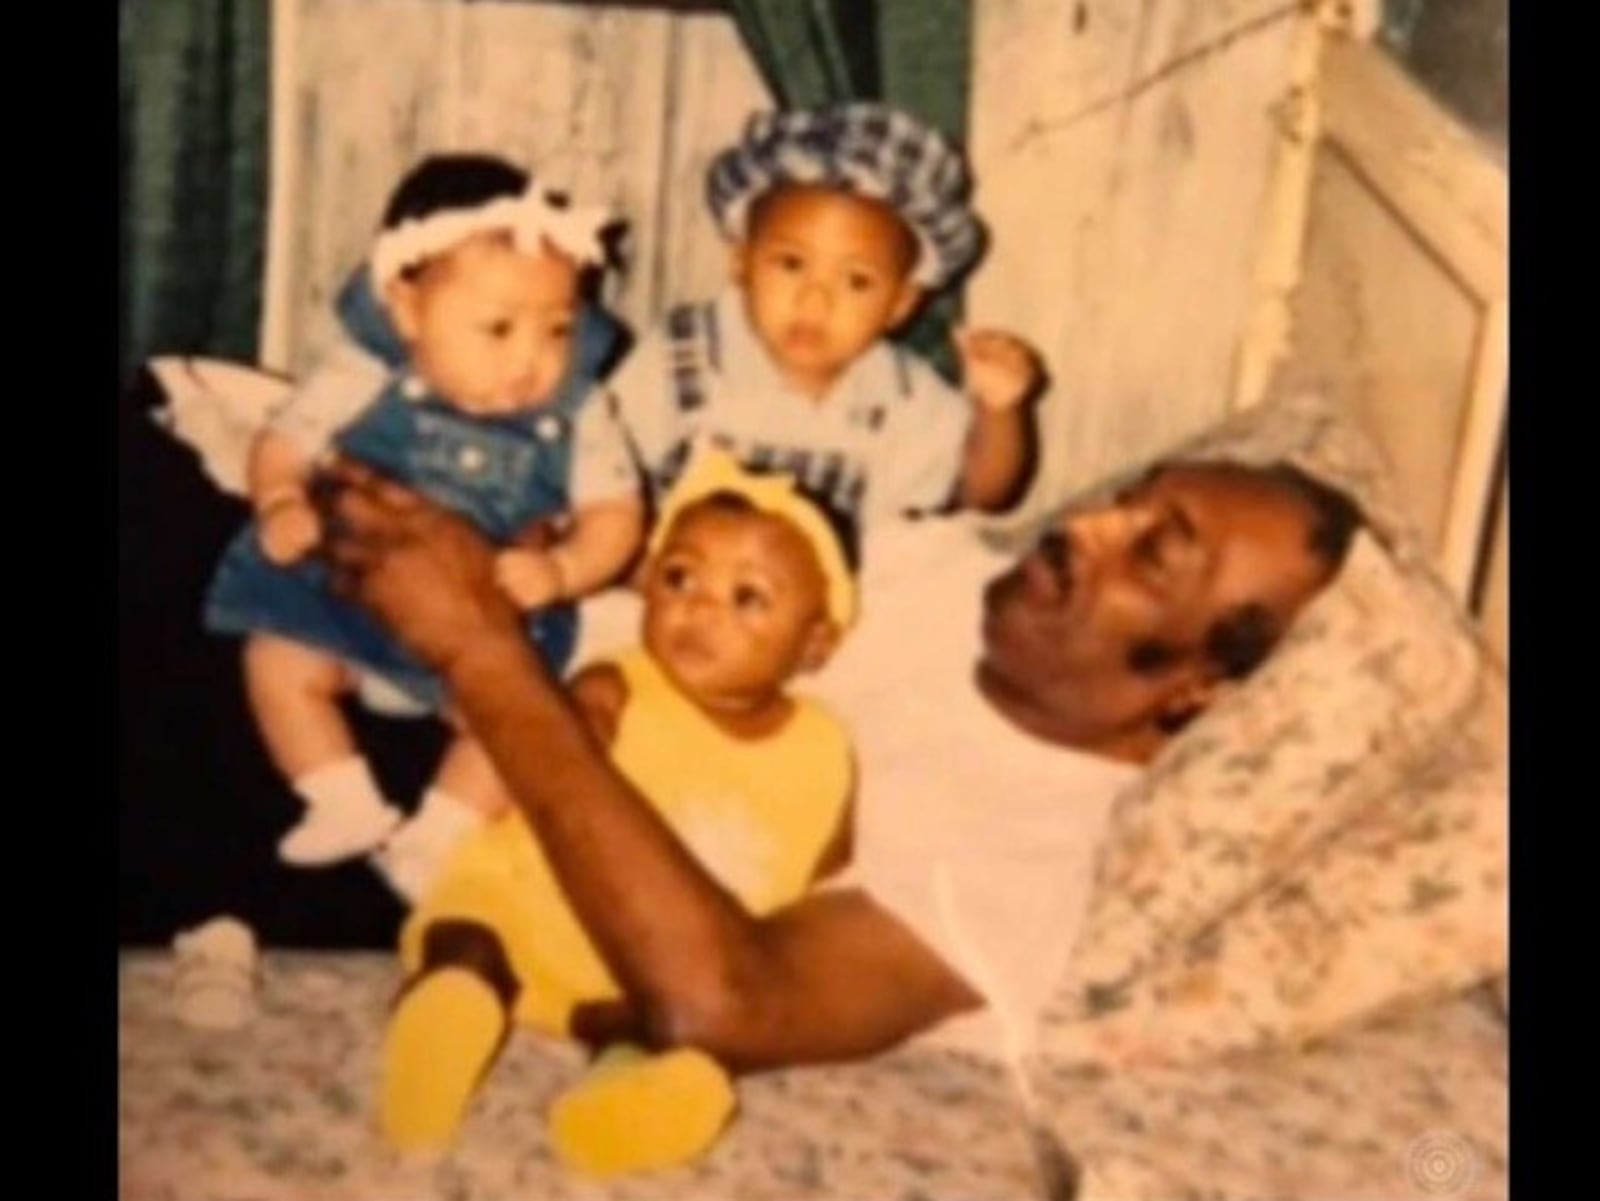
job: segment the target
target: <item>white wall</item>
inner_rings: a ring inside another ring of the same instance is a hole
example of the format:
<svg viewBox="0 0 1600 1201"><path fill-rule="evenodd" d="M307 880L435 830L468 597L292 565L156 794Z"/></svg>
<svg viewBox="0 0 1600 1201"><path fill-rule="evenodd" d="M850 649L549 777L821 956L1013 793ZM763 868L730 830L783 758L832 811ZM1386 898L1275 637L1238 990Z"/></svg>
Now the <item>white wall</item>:
<svg viewBox="0 0 1600 1201"><path fill-rule="evenodd" d="M1298 6L1277 0L982 0L976 7L976 67L972 139L981 208L996 232L993 253L970 289L970 319L1011 325L1042 347L1055 383L1043 414L1046 458L1036 504L1203 427L1228 410L1240 335L1253 300L1252 279L1277 135L1275 113L1287 90L1291 37Z"/></svg>

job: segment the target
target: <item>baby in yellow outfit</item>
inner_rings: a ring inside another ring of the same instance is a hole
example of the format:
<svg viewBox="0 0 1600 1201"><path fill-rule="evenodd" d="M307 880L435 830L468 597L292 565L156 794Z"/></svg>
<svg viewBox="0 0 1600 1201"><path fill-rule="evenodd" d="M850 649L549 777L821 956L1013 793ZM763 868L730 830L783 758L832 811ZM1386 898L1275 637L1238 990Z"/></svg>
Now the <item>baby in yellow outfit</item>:
<svg viewBox="0 0 1600 1201"><path fill-rule="evenodd" d="M845 538L787 477L747 474L725 455L710 451L698 458L664 507L651 542L644 574L643 646L585 668L569 685L579 708L622 770L714 877L756 915L786 905L847 859L854 769L848 734L818 703L785 692L793 676L822 667L855 616L855 581ZM622 1000L617 985L575 917L525 820L509 811L461 844L401 932L401 958L409 976L386 1033L381 1119L387 1137L402 1148L448 1143L512 1020L558 1036L570 1035L575 1010ZM556 1102L549 1117L554 1147L566 1162L596 1175L658 1167L691 1158L710 1146L734 1107L733 1089L724 1071L697 1050L681 1049L658 1055L620 1044L604 1052L588 1077Z"/></svg>

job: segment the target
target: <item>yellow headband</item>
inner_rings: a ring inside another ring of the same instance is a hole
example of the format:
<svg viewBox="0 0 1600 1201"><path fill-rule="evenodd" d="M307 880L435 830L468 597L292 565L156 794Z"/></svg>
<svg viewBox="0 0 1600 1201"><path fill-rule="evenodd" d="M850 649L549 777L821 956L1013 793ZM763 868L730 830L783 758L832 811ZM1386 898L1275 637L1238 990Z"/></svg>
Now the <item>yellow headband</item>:
<svg viewBox="0 0 1600 1201"><path fill-rule="evenodd" d="M647 549L652 560L659 553L671 527L685 508L717 492L729 492L745 498L758 511L781 519L798 531L810 545L825 579L827 616L843 631L853 623L856 612L856 583L837 536L815 504L795 490L794 478L782 473L749 473L724 451L702 446L664 502Z"/></svg>

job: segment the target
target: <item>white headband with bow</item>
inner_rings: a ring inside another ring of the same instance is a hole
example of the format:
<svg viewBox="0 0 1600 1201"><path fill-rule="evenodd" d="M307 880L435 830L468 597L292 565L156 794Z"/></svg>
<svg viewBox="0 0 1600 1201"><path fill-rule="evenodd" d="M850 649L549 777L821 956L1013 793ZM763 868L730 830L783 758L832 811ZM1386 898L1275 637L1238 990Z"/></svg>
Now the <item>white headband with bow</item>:
<svg viewBox="0 0 1600 1201"><path fill-rule="evenodd" d="M610 214L601 206L566 206L553 202L544 190L531 181L521 197L499 197L476 208L446 210L418 218L409 218L377 235L369 260L374 288L381 289L404 270L446 250L477 233L508 231L520 253L534 254L545 240L581 265L604 265L607 256L600 234L612 220Z"/></svg>

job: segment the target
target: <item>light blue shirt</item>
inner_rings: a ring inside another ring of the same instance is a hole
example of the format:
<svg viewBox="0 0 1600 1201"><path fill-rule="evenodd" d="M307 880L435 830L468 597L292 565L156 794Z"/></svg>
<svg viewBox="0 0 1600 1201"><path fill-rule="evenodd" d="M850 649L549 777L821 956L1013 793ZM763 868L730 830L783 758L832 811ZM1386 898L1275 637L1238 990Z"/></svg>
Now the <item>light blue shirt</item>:
<svg viewBox="0 0 1600 1201"><path fill-rule="evenodd" d="M786 470L865 523L944 507L955 493L971 412L969 403L920 358L881 339L850 365L822 400L813 399L785 382L749 324L741 292L729 288L713 303L700 371L705 384L703 402L685 410L674 388L674 341L663 324L644 337L610 381L622 423L646 474L660 484L689 446L708 441L721 445L750 468Z"/></svg>

